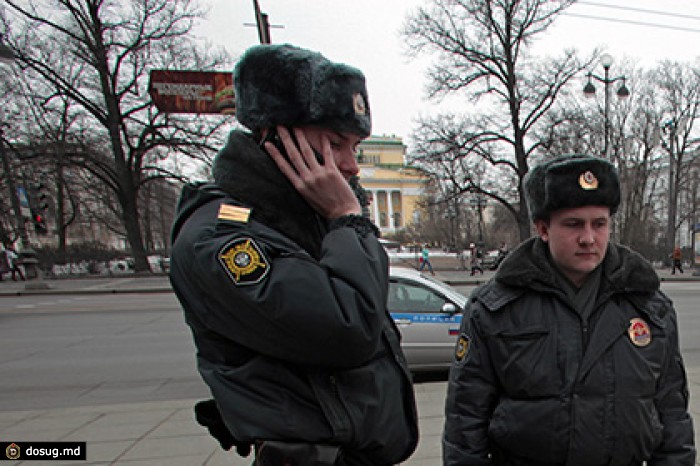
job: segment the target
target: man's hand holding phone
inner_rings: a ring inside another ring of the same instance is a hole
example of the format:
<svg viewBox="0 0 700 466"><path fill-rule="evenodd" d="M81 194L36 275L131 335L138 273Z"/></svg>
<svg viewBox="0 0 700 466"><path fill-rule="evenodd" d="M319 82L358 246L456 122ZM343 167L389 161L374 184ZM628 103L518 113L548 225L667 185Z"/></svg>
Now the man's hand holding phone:
<svg viewBox="0 0 700 466"><path fill-rule="evenodd" d="M320 143L320 151L316 152L309 142L303 129L299 128L293 128L293 136L287 128L279 126L276 131L288 158L270 141L263 142L265 149L302 197L324 218L332 219L351 214L358 215L362 212L359 203L349 184L336 165L328 136L321 131Z"/></svg>

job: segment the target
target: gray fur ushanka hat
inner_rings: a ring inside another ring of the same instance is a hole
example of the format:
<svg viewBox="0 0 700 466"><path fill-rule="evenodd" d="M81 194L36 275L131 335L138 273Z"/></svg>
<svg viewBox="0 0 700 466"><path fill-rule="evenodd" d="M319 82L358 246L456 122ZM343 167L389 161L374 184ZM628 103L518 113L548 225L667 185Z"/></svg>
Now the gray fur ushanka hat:
<svg viewBox="0 0 700 466"><path fill-rule="evenodd" d="M621 196L619 180L617 172L613 165L605 159L584 155L567 155L543 162L530 170L525 179L525 191L532 221L540 219L548 220L552 212L559 209L587 206L606 206L610 208L611 215L615 213L620 203Z"/></svg>
<svg viewBox="0 0 700 466"><path fill-rule="evenodd" d="M319 53L286 44L265 44L252 47L245 52L234 69L234 84L236 104L236 116L239 122L252 130L278 126L301 126L314 125L342 132L350 132L367 138L371 131L371 119L364 74L358 69L342 64L332 62Z"/></svg>

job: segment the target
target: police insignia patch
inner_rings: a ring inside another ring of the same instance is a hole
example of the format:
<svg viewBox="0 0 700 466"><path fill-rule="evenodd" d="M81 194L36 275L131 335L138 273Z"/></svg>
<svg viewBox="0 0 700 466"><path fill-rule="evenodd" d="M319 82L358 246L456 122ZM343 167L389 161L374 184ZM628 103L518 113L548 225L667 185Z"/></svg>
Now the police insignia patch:
<svg viewBox="0 0 700 466"><path fill-rule="evenodd" d="M460 363L466 360L467 355L468 356L470 345L470 338L464 333L459 336L456 347L455 354L455 360Z"/></svg>
<svg viewBox="0 0 700 466"><path fill-rule="evenodd" d="M630 325L628 329L628 333L629 337L633 344L639 347L643 347L648 345L652 339L651 331L649 326L643 319L639 318L634 318L630 320Z"/></svg>
<svg viewBox="0 0 700 466"><path fill-rule="evenodd" d="M270 269L269 262L253 239L249 238L238 238L228 243L219 251L218 256L219 261L227 273L236 285L241 285L254 284L259 282L266 276Z"/></svg>

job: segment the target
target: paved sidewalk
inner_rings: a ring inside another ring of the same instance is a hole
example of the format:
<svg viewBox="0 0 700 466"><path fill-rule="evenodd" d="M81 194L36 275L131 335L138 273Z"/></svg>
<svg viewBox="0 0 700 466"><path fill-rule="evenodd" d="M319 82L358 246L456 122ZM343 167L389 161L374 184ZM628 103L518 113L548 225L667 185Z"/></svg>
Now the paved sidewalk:
<svg viewBox="0 0 700 466"><path fill-rule="evenodd" d="M252 459L240 457L232 451L224 452L205 430L194 421L192 407L197 400L170 401L11 412L0 412L0 438L4 441L75 441L86 442L87 462L68 462L52 461L46 465L90 465L109 464L155 466L191 466L195 465L218 466L250 466ZM441 436L444 419L443 410L446 386L445 382L416 384L415 388L419 406L419 422L421 437L418 449L410 459L403 464L409 466L436 466L441 464ZM700 369L689 370L691 392L700 394ZM693 397L691 401L691 413L696 420L700 412L700 402ZM20 464L29 466L38 463L34 461L15 461L7 464ZM696 432L696 446L700 443Z"/></svg>
<svg viewBox="0 0 700 466"><path fill-rule="evenodd" d="M172 292L168 277L163 274L126 274L121 276L109 277L84 277L19 281L4 280L0 282L0 296L18 296L32 294L70 294L139 293ZM435 268L435 278L456 285L476 285L486 283L496 272L488 270L481 274L471 276L469 271L461 270L454 267ZM671 274L669 268L656 270L661 281L682 281L695 280L700 281L700 276L693 275L693 269L687 269L684 274ZM396 266L407 267L409 263L397 263Z"/></svg>

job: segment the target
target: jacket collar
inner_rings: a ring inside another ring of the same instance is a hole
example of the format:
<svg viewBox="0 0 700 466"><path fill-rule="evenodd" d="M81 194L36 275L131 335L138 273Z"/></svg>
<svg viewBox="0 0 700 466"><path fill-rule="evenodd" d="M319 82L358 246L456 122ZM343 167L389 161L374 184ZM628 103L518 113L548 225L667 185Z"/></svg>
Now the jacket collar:
<svg viewBox="0 0 700 466"><path fill-rule="evenodd" d="M547 245L540 238L536 237L525 241L507 256L494 277L496 282L508 287L525 288L533 288L543 290L556 290L556 271L548 257ZM659 289L659 278L649 263L639 254L624 246L610 243L607 249L605 258L602 264L602 277L601 284L604 293L639 293L648 296Z"/></svg>

